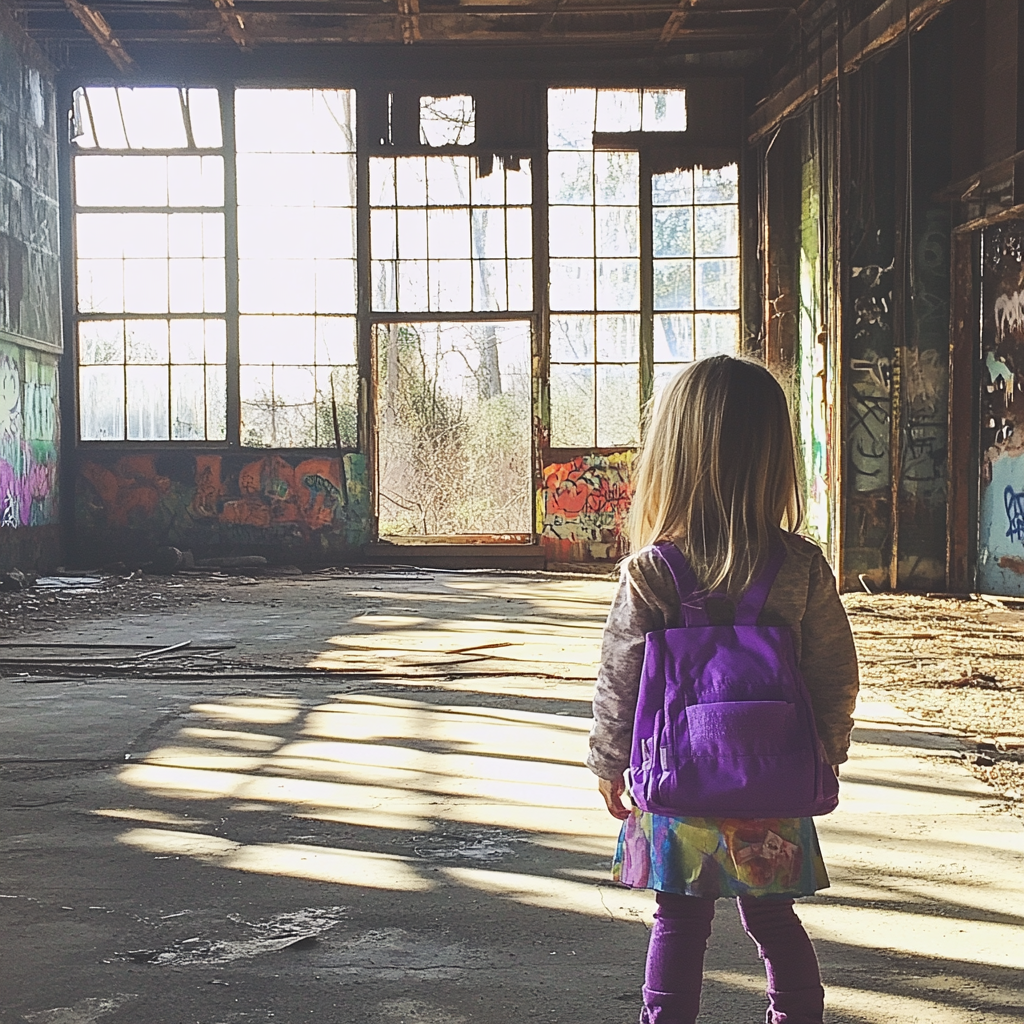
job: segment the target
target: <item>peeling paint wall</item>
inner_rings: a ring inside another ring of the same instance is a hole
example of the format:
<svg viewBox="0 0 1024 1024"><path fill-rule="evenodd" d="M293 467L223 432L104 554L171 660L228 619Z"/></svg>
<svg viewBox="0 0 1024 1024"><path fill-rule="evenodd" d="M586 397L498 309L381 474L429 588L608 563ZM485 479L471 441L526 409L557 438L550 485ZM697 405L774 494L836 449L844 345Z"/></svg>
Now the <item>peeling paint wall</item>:
<svg viewBox="0 0 1024 1024"><path fill-rule="evenodd" d="M548 562L576 562L614 560L625 554L624 524L632 493L631 468L635 453L628 451L609 455L580 455L566 462L553 463L543 468L543 485L538 497L538 530Z"/></svg>
<svg viewBox="0 0 1024 1024"><path fill-rule="evenodd" d="M26 58L24 41L16 41L15 30L0 21L0 568L50 566L59 560L57 472L59 438L57 354L61 340L54 86L44 72Z"/></svg>
<svg viewBox="0 0 1024 1024"><path fill-rule="evenodd" d="M148 559L156 547L167 545L192 550L197 557L262 553L272 561L315 562L350 552L370 541L371 522L367 468L363 455L345 454L343 477L336 456L228 455L166 452L158 454L85 454L80 460L76 491L76 516L82 555L95 562Z"/></svg>

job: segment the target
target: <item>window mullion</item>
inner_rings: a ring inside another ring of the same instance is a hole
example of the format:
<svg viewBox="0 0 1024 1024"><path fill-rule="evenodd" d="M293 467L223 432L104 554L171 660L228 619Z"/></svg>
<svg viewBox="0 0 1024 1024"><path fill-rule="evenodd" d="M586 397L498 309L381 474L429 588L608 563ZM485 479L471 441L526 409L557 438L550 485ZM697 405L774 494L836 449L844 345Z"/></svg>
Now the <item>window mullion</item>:
<svg viewBox="0 0 1024 1024"><path fill-rule="evenodd" d="M225 262L226 378L227 384L226 407L226 439L229 445L240 446L240 375L238 283L239 279L238 254L238 217L236 159L234 87L227 84L219 89L223 141Z"/></svg>
<svg viewBox="0 0 1024 1024"><path fill-rule="evenodd" d="M639 356L640 397L641 411L651 399L653 391L653 220L652 176L649 162L642 148L639 157L639 176L640 280L640 323ZM645 419L641 414L640 427L642 432Z"/></svg>

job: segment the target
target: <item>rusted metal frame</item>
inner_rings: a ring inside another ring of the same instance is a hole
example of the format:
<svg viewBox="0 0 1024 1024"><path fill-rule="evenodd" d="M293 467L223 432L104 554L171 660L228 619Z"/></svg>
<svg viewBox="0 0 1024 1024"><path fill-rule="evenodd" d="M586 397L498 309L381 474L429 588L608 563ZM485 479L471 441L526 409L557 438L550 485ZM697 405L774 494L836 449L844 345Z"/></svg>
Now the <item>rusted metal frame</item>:
<svg viewBox="0 0 1024 1024"><path fill-rule="evenodd" d="M952 229L954 235L969 234L997 224L1012 220L1024 220L1024 204L1019 204L1001 211L971 220L956 226Z"/></svg>
<svg viewBox="0 0 1024 1024"><path fill-rule="evenodd" d="M399 17L400 36L403 43L411 44L422 40L420 25L420 5L419 0L396 0Z"/></svg>
<svg viewBox="0 0 1024 1024"><path fill-rule="evenodd" d="M841 50L841 65L844 73L851 73L869 60L901 41L905 31L906 11L909 3L910 31L915 32L923 28L955 0L886 0L874 12L843 35ZM834 42L822 54L823 76L818 80L818 59L808 62L783 86L762 102L748 120L748 141L753 144L835 80L840 62Z"/></svg>
<svg viewBox="0 0 1024 1024"><path fill-rule="evenodd" d="M539 121L544 136L537 139L531 162L533 213L533 301L534 305L532 367L532 393L533 403L531 429L532 461L534 472L532 483L532 524L533 542L539 544L543 531L543 508L544 466L550 440L550 310L548 287L549 273L548 177L547 118L547 88L541 91Z"/></svg>
<svg viewBox="0 0 1024 1024"><path fill-rule="evenodd" d="M948 490L946 549L946 591L953 593L967 593L974 588L973 563L976 552L976 540L971 527L977 505L980 482L978 460L979 415L978 370L981 352L979 290L976 285L976 276L980 268L980 232L976 231L954 231L951 241L951 289L948 424L947 472Z"/></svg>
<svg viewBox="0 0 1024 1024"><path fill-rule="evenodd" d="M118 70L125 74L134 68L135 63L100 12L77 0L65 0L66 7L77 19L88 33L107 55Z"/></svg>
<svg viewBox="0 0 1024 1024"><path fill-rule="evenodd" d="M244 48L247 44L244 16L236 9L235 0L210 0L219 16L226 34L239 46Z"/></svg>
<svg viewBox="0 0 1024 1024"><path fill-rule="evenodd" d="M224 152L223 148L209 147L183 147L160 149L141 149L121 148L117 149L93 147L83 148L75 150L83 155L94 156L110 155L115 156L137 156L141 157L158 156L219 156ZM143 210L159 210L159 207L139 207ZM122 210L127 209L127 207L118 207L110 209ZM209 206L201 209L211 209Z"/></svg>
<svg viewBox="0 0 1024 1024"><path fill-rule="evenodd" d="M640 186L639 205L640 283L640 325L639 348L640 408L640 430L642 435L646 419L644 412L653 395L654 363L653 340L654 326L653 235L653 175L643 147L639 150L639 182Z"/></svg>
<svg viewBox="0 0 1024 1024"><path fill-rule="evenodd" d="M220 103L223 149L224 197L225 307L226 334L227 382L226 411L226 441L229 446L241 448L239 305L238 197L237 190L234 84L224 84L218 90Z"/></svg>

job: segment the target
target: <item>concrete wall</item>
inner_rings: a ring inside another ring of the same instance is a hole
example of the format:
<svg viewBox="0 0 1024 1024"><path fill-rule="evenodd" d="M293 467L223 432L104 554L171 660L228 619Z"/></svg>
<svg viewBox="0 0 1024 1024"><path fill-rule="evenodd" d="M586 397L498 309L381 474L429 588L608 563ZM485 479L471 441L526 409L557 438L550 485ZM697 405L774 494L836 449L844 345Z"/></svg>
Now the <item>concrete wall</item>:
<svg viewBox="0 0 1024 1024"><path fill-rule="evenodd" d="M13 24L0 18L0 568L49 566L59 561L57 497L57 471L59 438L58 395L58 357L61 339L55 101L53 83L43 58Z"/></svg>

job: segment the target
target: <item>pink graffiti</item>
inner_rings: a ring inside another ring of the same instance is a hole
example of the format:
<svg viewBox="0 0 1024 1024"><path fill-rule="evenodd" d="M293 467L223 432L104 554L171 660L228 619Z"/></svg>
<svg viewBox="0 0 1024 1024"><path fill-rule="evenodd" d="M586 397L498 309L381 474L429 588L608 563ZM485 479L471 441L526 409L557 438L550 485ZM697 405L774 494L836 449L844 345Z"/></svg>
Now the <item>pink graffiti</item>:
<svg viewBox="0 0 1024 1024"><path fill-rule="evenodd" d="M33 505L50 499L55 489L56 477L56 464L37 463L26 449L24 453L24 470L19 474L8 461L0 460L0 526L14 528L33 525L32 520Z"/></svg>

